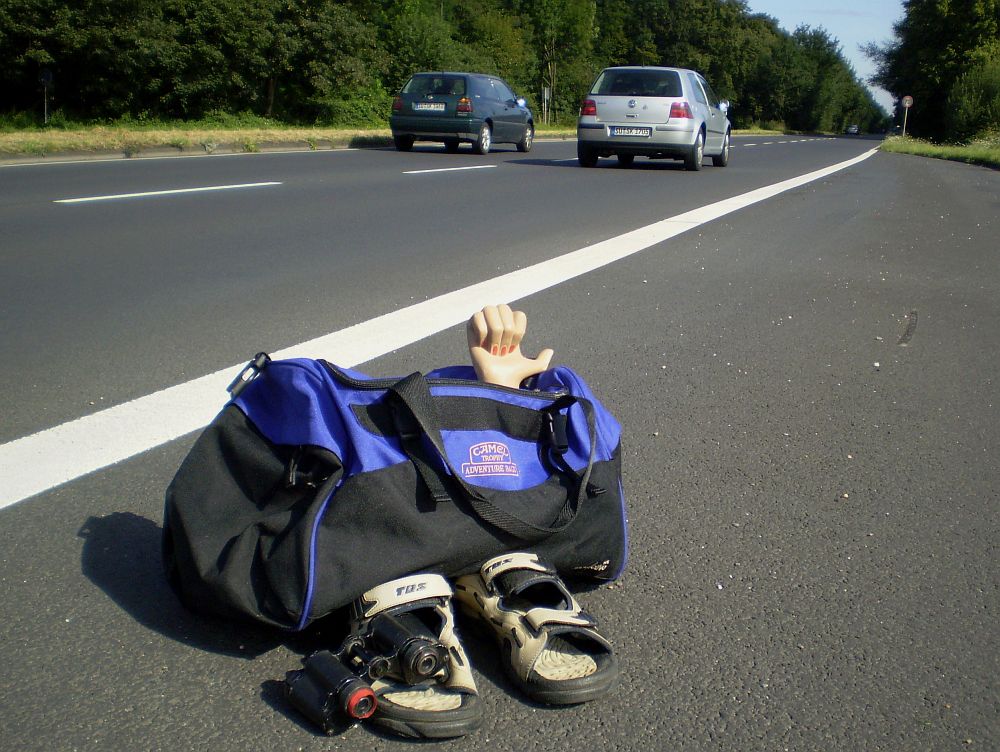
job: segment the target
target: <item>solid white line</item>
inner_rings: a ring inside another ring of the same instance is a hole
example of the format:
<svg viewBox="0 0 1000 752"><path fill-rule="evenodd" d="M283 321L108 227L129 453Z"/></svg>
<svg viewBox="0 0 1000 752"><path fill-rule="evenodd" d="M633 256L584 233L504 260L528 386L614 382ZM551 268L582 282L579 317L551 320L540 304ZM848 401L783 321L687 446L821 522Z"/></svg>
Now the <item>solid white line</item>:
<svg viewBox="0 0 1000 752"><path fill-rule="evenodd" d="M482 165L447 168L442 168L419 170L404 171L403 174L421 174L456 171L495 168L497 165Z"/></svg>
<svg viewBox="0 0 1000 752"><path fill-rule="evenodd" d="M54 200L53 203L68 204L132 198L215 191L283 185L282 182L266 182L213 186L132 193Z"/></svg>
<svg viewBox="0 0 1000 752"><path fill-rule="evenodd" d="M622 259L716 219L860 163L878 152L876 148L849 160L689 211L537 264L378 317L271 354L276 359L296 357L324 358L345 367L352 367L411 344L467 320L487 302L513 302ZM244 365L239 363L210 374L1 445L0 468L4 481L0 487L0 509L7 506L200 429L218 413L225 401L225 388Z"/></svg>

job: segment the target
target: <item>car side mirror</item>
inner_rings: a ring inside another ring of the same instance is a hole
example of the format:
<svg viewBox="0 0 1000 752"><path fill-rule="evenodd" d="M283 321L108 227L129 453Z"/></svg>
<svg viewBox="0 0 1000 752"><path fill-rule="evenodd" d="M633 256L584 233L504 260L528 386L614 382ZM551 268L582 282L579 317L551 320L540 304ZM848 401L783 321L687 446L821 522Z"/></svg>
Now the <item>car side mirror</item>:
<svg viewBox="0 0 1000 752"><path fill-rule="evenodd" d="M516 103L518 107L524 108L526 105L526 100L522 97L516 97L515 102Z"/></svg>
<svg viewBox="0 0 1000 752"><path fill-rule="evenodd" d="M719 108L723 113L727 113L731 103L727 100L721 100L719 104Z"/></svg>

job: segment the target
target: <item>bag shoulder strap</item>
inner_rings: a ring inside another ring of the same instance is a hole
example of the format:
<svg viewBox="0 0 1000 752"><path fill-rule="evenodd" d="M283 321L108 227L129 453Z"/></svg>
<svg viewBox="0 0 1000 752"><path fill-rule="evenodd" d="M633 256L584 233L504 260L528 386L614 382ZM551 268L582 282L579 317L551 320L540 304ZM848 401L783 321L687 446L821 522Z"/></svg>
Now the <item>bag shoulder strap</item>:
<svg viewBox="0 0 1000 752"><path fill-rule="evenodd" d="M450 462L438 426L434 401L425 377L418 371L390 386L387 398L397 426L404 449L411 458L435 499L441 494L450 499L442 479L434 470L423 451L425 438L433 449L437 459L448 469L452 479L476 515L494 527L515 537L530 542L537 541L563 530L574 520L580 503L585 495L596 450L596 429L593 407L589 401L570 396L556 400L551 409L556 411L575 403L580 404L586 415L590 442L588 464L577 486L576 493L570 492L566 503L552 526L537 525L497 506L480 492L465 481Z"/></svg>

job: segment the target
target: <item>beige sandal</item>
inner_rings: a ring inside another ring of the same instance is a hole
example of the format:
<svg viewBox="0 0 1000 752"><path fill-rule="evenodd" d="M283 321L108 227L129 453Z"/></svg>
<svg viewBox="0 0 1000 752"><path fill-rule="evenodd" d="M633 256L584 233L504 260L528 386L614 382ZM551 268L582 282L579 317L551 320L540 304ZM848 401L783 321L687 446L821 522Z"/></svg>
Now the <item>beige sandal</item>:
<svg viewBox="0 0 1000 752"><path fill-rule="evenodd" d="M446 738L464 735L478 728L482 722L481 707L469 663L455 630L451 587L442 576L431 574L418 574L387 582L368 591L352 605L351 633L371 635L367 642L374 661L381 661L380 677L370 682L378 703L370 722L396 734L409 737Z"/></svg>
<svg viewBox="0 0 1000 752"><path fill-rule="evenodd" d="M581 608L554 569L539 561L536 555L528 553L512 553L493 558L484 563L478 573L457 578L455 585L455 597L463 611L477 618L490 628L500 644L504 667L512 681L532 699L548 704L561 705L580 703L600 698L609 692L619 674L618 664L609 642L597 632L595 620Z"/></svg>

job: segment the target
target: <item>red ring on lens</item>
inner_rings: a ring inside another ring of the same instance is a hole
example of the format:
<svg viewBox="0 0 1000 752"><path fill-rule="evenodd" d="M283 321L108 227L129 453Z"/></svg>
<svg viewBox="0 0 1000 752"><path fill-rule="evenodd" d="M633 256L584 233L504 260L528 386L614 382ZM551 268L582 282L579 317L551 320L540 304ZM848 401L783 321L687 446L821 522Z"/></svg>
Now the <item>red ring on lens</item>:
<svg viewBox="0 0 1000 752"><path fill-rule="evenodd" d="M373 691L367 687L356 690L350 697L346 705L347 713L349 717L360 720L370 717L374 712L377 706L377 698Z"/></svg>

